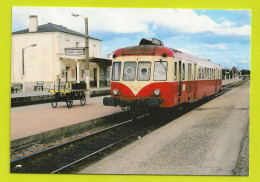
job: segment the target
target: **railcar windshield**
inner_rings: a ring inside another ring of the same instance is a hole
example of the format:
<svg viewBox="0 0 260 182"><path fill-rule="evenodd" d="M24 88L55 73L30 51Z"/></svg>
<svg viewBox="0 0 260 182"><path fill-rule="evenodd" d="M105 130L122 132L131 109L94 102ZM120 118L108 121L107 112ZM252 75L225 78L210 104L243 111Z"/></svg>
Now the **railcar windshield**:
<svg viewBox="0 0 260 182"><path fill-rule="evenodd" d="M137 75L137 80L140 81L148 81L150 80L151 70L151 62L139 62L138 66Z"/></svg>
<svg viewBox="0 0 260 182"><path fill-rule="evenodd" d="M154 81L163 81L167 80L167 72L168 62L164 61L157 61L156 63L155 61L154 68Z"/></svg>
<svg viewBox="0 0 260 182"><path fill-rule="evenodd" d="M112 80L115 81L119 81L121 76L121 62L114 62L113 65L112 76Z"/></svg>
<svg viewBox="0 0 260 182"><path fill-rule="evenodd" d="M126 62L124 63L124 67L123 80L126 81L133 81L135 80L136 72L136 62Z"/></svg>

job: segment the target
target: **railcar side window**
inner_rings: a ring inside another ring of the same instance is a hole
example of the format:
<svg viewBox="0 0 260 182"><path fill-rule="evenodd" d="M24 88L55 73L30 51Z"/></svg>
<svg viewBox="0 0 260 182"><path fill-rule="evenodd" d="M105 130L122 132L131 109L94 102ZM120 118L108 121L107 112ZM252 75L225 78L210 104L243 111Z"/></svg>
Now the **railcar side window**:
<svg viewBox="0 0 260 182"><path fill-rule="evenodd" d="M200 81L201 77L201 67L199 65L198 74L198 78Z"/></svg>
<svg viewBox="0 0 260 182"><path fill-rule="evenodd" d="M188 63L188 81L191 81L192 77L192 64L190 63Z"/></svg>
<svg viewBox="0 0 260 182"><path fill-rule="evenodd" d="M163 81L167 80L167 74L168 62L164 61L158 61L154 63L154 78L152 78L156 81Z"/></svg>
<svg viewBox="0 0 260 182"><path fill-rule="evenodd" d="M139 62L138 67L137 76L137 80L140 81L148 81L150 80L151 70L151 62Z"/></svg>
<svg viewBox="0 0 260 182"><path fill-rule="evenodd" d="M205 70L203 66L202 68L202 79L204 79L204 70Z"/></svg>
<svg viewBox="0 0 260 182"><path fill-rule="evenodd" d="M113 65L112 76L112 80L115 81L119 81L121 76L121 62L114 62Z"/></svg>
<svg viewBox="0 0 260 182"><path fill-rule="evenodd" d="M183 63L182 78L182 80L185 80L185 64Z"/></svg>
<svg viewBox="0 0 260 182"><path fill-rule="evenodd" d="M174 79L176 82L177 78L177 62L175 62L174 69Z"/></svg>
<svg viewBox="0 0 260 182"><path fill-rule="evenodd" d="M123 80L126 81L133 81L135 80L136 72L136 62L126 62L124 63L124 67Z"/></svg>

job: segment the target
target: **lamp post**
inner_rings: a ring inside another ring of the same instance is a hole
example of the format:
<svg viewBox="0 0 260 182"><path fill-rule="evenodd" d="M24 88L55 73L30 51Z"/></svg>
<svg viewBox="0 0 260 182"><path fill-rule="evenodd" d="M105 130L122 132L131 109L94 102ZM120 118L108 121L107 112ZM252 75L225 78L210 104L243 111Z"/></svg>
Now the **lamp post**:
<svg viewBox="0 0 260 182"><path fill-rule="evenodd" d="M37 46L37 44L33 44L24 48L22 48L22 72L23 86L23 92L25 92L25 73L24 58L24 53L26 48L33 47Z"/></svg>
<svg viewBox="0 0 260 182"><path fill-rule="evenodd" d="M86 77L87 89L89 90L90 86L90 78L89 61L89 48L88 31L88 19L86 16L85 18L81 15L74 13L70 14L75 17L79 17L78 16L82 17L85 21L85 60L86 58L85 66L86 74L85 72ZM89 101L90 95L90 91L88 91L87 90L86 99L88 103Z"/></svg>

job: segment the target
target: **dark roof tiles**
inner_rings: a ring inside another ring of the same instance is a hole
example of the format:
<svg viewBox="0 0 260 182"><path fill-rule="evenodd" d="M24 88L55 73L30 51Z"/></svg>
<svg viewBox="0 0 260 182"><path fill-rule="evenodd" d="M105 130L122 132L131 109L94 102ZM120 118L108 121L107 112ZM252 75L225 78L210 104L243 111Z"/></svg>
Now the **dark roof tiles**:
<svg viewBox="0 0 260 182"><path fill-rule="evenodd" d="M51 32L62 32L70 34L79 36L84 37L85 37L85 35L79 32L69 29L68 28L61 25L51 24L53 23L49 23L47 24L46 24L38 26L38 31L36 32L29 32L29 29L26 29L14 32L11 34L17 34L34 33ZM97 40L101 40L90 36L89 37L90 38L95 39Z"/></svg>

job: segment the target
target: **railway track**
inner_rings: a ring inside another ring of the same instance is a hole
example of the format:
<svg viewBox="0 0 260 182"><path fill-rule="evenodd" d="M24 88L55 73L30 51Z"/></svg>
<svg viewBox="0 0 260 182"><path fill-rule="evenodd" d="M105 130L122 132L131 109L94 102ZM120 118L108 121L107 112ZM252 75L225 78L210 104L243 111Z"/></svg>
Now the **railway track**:
<svg viewBox="0 0 260 182"><path fill-rule="evenodd" d="M72 173L78 170L79 167L88 163L109 152L120 145L124 145L124 142L139 138L136 136L140 136L150 131L160 127L207 102L227 92L233 88L241 85L246 82L243 80L223 87L220 92L219 92L213 96L206 98L192 104L185 104L179 107L164 110L160 115L156 115L156 113L148 113L140 115L135 119L128 120L116 125L91 134L44 150L18 159L11 161L10 168L11 173Z"/></svg>
<svg viewBox="0 0 260 182"><path fill-rule="evenodd" d="M129 139L134 136L140 133L149 123L145 122L141 122L149 115L147 114L140 116L135 120L129 120L111 127L107 128L89 135L64 143L59 145L24 157L11 161L10 167L11 173L61 173L72 170L77 163L78 166L81 162L85 161L101 152L104 152L111 147L121 143L123 141ZM138 121L139 125L136 125Z"/></svg>

